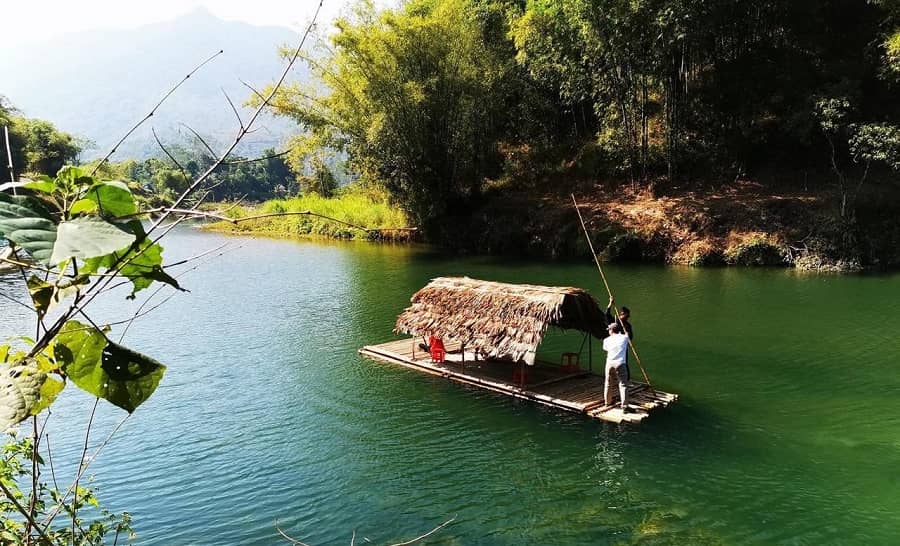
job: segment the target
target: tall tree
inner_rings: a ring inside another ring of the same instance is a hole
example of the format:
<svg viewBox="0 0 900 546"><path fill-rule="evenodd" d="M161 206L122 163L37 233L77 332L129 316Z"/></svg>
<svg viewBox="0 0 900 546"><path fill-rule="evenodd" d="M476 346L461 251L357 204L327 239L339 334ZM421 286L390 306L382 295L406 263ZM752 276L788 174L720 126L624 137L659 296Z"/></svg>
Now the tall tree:
<svg viewBox="0 0 900 546"><path fill-rule="evenodd" d="M413 0L398 10L377 11L369 1L358 4L352 16L336 21L337 31L322 44L323 55L306 58L321 87L287 87L273 104L278 113L292 117L322 144L347 153L351 167L366 178L380 180L427 233L442 229L440 220L480 193L485 177L497 172L501 163L497 143L506 124L507 106L503 81L512 65L484 42L482 28L472 17L476 6L468 0Z"/></svg>

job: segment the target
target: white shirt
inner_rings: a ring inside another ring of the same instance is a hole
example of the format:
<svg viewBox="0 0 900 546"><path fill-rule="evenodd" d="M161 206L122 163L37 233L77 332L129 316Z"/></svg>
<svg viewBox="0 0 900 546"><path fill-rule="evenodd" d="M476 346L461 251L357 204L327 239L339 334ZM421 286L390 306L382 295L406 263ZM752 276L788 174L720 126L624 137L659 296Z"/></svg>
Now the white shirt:
<svg viewBox="0 0 900 546"><path fill-rule="evenodd" d="M629 340L627 335L618 333L606 337L603 341L603 348L607 353L607 363L622 364L626 362L627 353Z"/></svg>

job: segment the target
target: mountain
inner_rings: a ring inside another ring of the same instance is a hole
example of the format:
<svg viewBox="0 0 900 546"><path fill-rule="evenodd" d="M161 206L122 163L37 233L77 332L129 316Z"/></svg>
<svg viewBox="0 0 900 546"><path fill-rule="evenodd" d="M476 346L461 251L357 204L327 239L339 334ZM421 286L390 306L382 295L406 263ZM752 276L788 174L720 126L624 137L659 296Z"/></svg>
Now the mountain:
<svg viewBox="0 0 900 546"><path fill-rule="evenodd" d="M203 9L172 20L128 30L107 30L71 34L0 57L0 72L3 76L0 93L27 116L51 121L60 129L91 140L96 144L83 155L86 159L104 155L133 124L147 114L165 93L199 63L221 49L224 53L202 68L171 96L150 120L121 146L113 159L142 158L160 152L149 129L154 126L165 144L187 143L192 137L181 124L187 123L216 149L230 142L237 127L237 120L223 93L223 88L247 120L250 110L239 106L253 93L239 81L244 81L258 89L279 76L284 65L276 53L278 45L297 44L298 34L287 28L255 25L221 20ZM268 147L279 147L290 133L297 131L296 125L285 119L266 116L257 121L258 131L249 134L237 152L251 156ZM305 67L295 67L290 77L295 80L305 78Z"/></svg>

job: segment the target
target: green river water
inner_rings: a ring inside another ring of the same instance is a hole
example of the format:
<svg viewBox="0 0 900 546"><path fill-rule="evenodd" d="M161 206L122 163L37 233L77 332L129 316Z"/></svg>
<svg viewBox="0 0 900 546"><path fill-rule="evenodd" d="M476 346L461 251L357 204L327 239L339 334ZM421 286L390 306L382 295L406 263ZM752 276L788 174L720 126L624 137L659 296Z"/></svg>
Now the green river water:
<svg viewBox="0 0 900 546"><path fill-rule="evenodd" d="M166 245L169 261L229 242L228 253L181 277L188 290L137 323L124 341L170 366L158 391L126 423L91 468L103 505L132 512L141 545L282 545L273 522L312 546L349 543L352 532L380 544L415 536L454 516L455 522L425 542L431 544L899 544L900 535L900 276L803 276L792 271L608 266L607 274L619 301L632 308L637 345L655 386L681 395L680 402L637 426L611 425L517 401L357 356L359 346L391 340L393 321L412 293L435 276L462 275L501 281L582 286L603 300L602 285L592 264L554 264L440 256L422 249L362 244L329 244L229 237L186 230L174 232ZM73 474L92 400L71 386L58 401L48 426L57 476ZM33 331L26 311L0 298L0 336ZM127 318L136 308L119 294L99 303L94 313L103 322ZM98 445L124 414L102 403L90 445ZM578 334L551 333L542 352L548 360L580 343ZM16 276L0 276L0 292L27 299Z"/></svg>

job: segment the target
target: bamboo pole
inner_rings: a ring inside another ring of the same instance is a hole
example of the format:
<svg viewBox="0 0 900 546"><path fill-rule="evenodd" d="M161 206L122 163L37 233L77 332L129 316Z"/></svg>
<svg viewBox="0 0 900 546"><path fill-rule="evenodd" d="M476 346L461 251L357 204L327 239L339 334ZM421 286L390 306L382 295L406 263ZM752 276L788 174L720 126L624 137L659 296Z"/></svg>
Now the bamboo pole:
<svg viewBox="0 0 900 546"><path fill-rule="evenodd" d="M5 146L7 151L8 165L9 174L11 183L15 182L14 168L13 163L11 152L11 148L9 138L8 126L4 125ZM15 186L13 186L13 195L17 195L17 192Z"/></svg>
<svg viewBox="0 0 900 546"><path fill-rule="evenodd" d="M594 248L576 200L574 194L571 194L572 200L592 255L610 299L615 300ZM628 339L629 346L641 371L648 388L654 390L647 374L643 366L635 346L630 337L626 335ZM618 320L619 310L613 301L613 308L616 315L616 320L624 330L624 325Z"/></svg>

